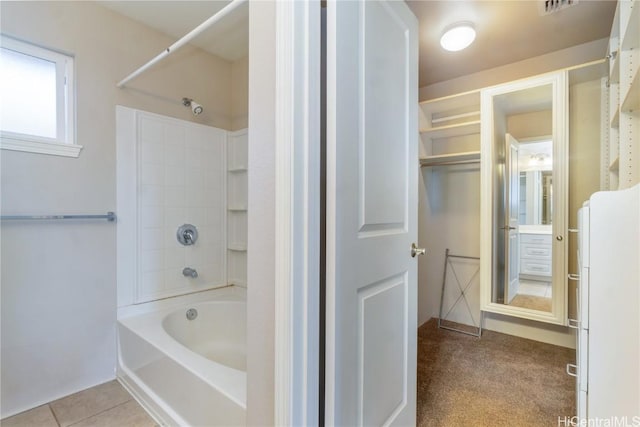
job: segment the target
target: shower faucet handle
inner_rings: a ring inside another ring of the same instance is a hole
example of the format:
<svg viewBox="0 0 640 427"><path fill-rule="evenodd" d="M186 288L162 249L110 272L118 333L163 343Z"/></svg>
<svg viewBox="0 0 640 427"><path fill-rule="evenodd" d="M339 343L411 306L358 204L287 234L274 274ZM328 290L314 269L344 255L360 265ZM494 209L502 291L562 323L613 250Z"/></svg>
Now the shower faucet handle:
<svg viewBox="0 0 640 427"><path fill-rule="evenodd" d="M192 268L188 267L185 267L182 272L182 274L186 277L197 278L198 276L198 274L196 270Z"/></svg>
<svg viewBox="0 0 640 427"><path fill-rule="evenodd" d="M197 229L194 225L190 224L184 224L178 228L176 235L178 242L185 246L189 246L195 244L198 238L198 233Z"/></svg>

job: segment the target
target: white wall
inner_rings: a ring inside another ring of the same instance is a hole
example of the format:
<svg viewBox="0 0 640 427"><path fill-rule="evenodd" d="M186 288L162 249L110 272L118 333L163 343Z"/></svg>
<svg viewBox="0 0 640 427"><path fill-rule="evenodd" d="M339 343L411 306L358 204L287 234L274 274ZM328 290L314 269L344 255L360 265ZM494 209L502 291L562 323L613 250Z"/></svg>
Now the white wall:
<svg viewBox="0 0 640 427"><path fill-rule="evenodd" d="M115 83L171 44L174 40L91 2L0 2L2 33L75 55L77 86L77 143L84 146L79 159L6 151L0 151L2 214L59 213L103 213L116 208L115 125L115 106L119 104L226 129L232 128L232 64L192 47L185 47L136 80L126 89L116 89ZM3 417L114 378L115 354L116 280L116 226L105 221L59 223L2 223L2 281L1 404ZM195 98L206 107L204 113L196 117L179 102L183 96Z"/></svg>
<svg viewBox="0 0 640 427"><path fill-rule="evenodd" d="M420 101L432 99L473 90L548 72L604 58L607 51L608 39L604 38L547 54L468 75L422 87L419 92Z"/></svg>
<svg viewBox="0 0 640 427"><path fill-rule="evenodd" d="M249 60L248 56L233 63L231 72L232 84L231 123L231 130L238 130L248 128L248 94Z"/></svg>
<svg viewBox="0 0 640 427"><path fill-rule="evenodd" d="M419 262L418 323L422 324L432 317L438 317L446 249L450 249L452 254L466 256L479 257L480 249L480 171L479 164L422 168L419 193L419 243L427 249L427 254ZM475 321L479 321L479 274L472 281L468 297ZM468 324L469 318L464 303L457 305L449 319ZM460 269L462 286L472 279L473 272L466 266ZM448 291L454 291L458 289L450 269L447 284ZM444 306L450 308L459 294L458 292L453 301L447 299ZM460 262L455 265L460 267ZM468 263L475 265L479 263Z"/></svg>
<svg viewBox="0 0 640 427"><path fill-rule="evenodd" d="M273 425L274 420L275 310L275 117L276 80L275 67L276 2L250 2L249 79L249 113L248 204L248 245L250 249L247 256L248 272L247 307L248 316L247 323L247 425Z"/></svg>

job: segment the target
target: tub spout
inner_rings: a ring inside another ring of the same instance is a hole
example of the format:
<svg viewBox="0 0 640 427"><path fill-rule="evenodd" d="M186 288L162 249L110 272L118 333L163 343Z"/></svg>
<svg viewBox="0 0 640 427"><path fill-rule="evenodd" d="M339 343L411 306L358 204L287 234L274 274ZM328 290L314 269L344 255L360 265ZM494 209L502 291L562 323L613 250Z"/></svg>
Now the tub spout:
<svg viewBox="0 0 640 427"><path fill-rule="evenodd" d="M192 268L188 267L185 267L182 272L185 277L197 278L198 276L198 274L196 270Z"/></svg>

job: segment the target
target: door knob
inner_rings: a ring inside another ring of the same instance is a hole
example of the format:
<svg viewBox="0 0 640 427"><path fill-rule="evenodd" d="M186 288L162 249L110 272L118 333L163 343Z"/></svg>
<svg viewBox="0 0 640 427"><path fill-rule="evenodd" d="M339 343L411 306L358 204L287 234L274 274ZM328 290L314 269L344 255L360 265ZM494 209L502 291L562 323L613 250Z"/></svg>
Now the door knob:
<svg viewBox="0 0 640 427"><path fill-rule="evenodd" d="M418 248L415 243L412 243L411 248L411 257L415 257L418 255L423 255L426 253L426 249L424 248Z"/></svg>

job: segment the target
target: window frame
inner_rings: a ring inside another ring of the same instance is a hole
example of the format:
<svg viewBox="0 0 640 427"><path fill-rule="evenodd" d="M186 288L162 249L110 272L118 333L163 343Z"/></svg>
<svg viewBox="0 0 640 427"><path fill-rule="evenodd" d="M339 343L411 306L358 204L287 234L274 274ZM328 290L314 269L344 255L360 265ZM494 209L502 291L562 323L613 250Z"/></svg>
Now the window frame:
<svg viewBox="0 0 640 427"><path fill-rule="evenodd" d="M75 136L75 91L74 60L73 56L11 37L0 33L0 48L11 50L23 54L55 63L56 75L56 138L7 131L0 129L0 149L72 157L78 157L83 146L76 144Z"/></svg>

